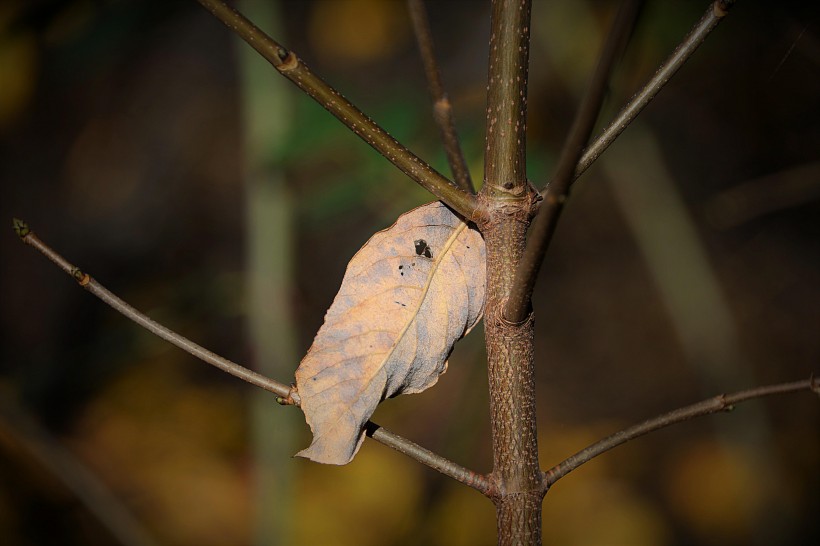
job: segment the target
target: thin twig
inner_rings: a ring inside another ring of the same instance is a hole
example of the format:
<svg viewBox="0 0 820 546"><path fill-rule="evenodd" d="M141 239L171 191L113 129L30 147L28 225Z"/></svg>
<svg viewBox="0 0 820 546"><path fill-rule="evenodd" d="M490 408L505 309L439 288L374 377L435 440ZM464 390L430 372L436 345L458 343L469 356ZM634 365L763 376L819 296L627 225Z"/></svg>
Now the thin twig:
<svg viewBox="0 0 820 546"><path fill-rule="evenodd" d="M289 386L266 377L220 356L204 348L192 341L149 318L112 293L87 274L72 264L36 236L23 221L14 219L15 230L24 242L37 250L77 281L79 285L117 311L152 333L180 348L203 361L253 385L283 397L287 397L291 390Z"/></svg>
<svg viewBox="0 0 820 546"><path fill-rule="evenodd" d="M408 7L419 48L433 104L433 113L434 119L439 128L445 150L456 184L462 189L471 193L475 192L467 163L463 153L455 126L452 107L449 97L444 89L434 51L432 36L426 9L423 0L408 0Z"/></svg>
<svg viewBox="0 0 820 546"><path fill-rule="evenodd" d="M736 404L761 397L795 392L803 390L811 390L820 396L820 383L813 376L806 380L765 386L725 395L719 395L685 407L669 412L609 436L587 447L561 462L544 473L544 481L547 488L563 477L583 464L604 453L628 441L653 431L697 417L724 411L731 411Z"/></svg>
<svg viewBox="0 0 820 546"><path fill-rule="evenodd" d="M213 353L181 335L158 323L140 312L106 289L94 279L71 263L36 236L25 222L15 218L13 222L14 230L23 242L33 247L72 277L84 288L117 311L151 332L203 361L253 385L278 395L277 400L280 404L299 406L299 397L292 387L271 379ZM413 459L486 495L490 495L490 484L487 478L457 464L381 427L369 420L366 426L366 434L375 440L404 454Z"/></svg>
<svg viewBox="0 0 820 546"><path fill-rule="evenodd" d="M652 78L630 101L584 152L579 161L573 176L573 181L586 171L589 167L632 122L642 110L656 95L701 44L712 30L721 22L735 2L735 0L716 0L711 4L702 17L669 57L659 68Z"/></svg>
<svg viewBox="0 0 820 546"><path fill-rule="evenodd" d="M568 196L574 170L583 148L587 143L605 96L612 67L622 51L637 19L643 0L630 0L621 5L603 48L600 59L582 100L562 151L552 181L542 192L543 201L533 224L523 257L516 271L515 281L504 311L505 318L511 322L518 323L524 320L529 312L531 295L540 268Z"/></svg>
<svg viewBox="0 0 820 546"><path fill-rule="evenodd" d="M286 77L341 121L351 130L412 179L468 219L475 220L479 207L475 196L459 188L406 148L324 81L313 73L294 52L288 50L268 36L245 17L221 0L197 0L209 11L244 40Z"/></svg>
<svg viewBox="0 0 820 546"><path fill-rule="evenodd" d="M472 488L487 496L492 496L490 482L485 475L478 474L424 448L415 443L396 434L368 420L365 426L366 435L388 447L400 452L415 460L420 462L437 471L454 479L459 482Z"/></svg>

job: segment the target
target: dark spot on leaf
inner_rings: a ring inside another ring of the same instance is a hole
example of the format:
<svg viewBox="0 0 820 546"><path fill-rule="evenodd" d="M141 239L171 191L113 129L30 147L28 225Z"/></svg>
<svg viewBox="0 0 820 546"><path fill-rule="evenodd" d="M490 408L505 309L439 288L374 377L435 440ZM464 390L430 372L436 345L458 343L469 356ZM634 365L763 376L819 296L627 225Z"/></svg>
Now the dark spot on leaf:
<svg viewBox="0 0 820 546"><path fill-rule="evenodd" d="M399 270L403 269L403 265L399 265L398 268Z"/></svg>
<svg viewBox="0 0 820 546"><path fill-rule="evenodd" d="M417 255L422 256L428 258L432 258L432 253L430 248L427 242L424 239L414 240L415 251Z"/></svg>

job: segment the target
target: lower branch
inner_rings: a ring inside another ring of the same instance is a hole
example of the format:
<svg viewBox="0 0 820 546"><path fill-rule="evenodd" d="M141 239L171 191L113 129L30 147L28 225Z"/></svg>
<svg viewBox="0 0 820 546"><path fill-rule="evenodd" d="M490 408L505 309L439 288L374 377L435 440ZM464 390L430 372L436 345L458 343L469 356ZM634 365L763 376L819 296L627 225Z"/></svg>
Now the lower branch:
<svg viewBox="0 0 820 546"><path fill-rule="evenodd" d="M406 455L445 475L450 477L463 484L473 488L486 496L490 496L491 492L490 484L487 477L476 473L426 449L368 420L365 426L366 435L382 444Z"/></svg>
<svg viewBox="0 0 820 546"><path fill-rule="evenodd" d="M285 384L266 377L216 354L149 318L109 291L86 273L75 266L37 237L24 222L15 218L13 224L15 231L23 242L35 248L78 282L81 286L117 311L149 331L205 362L214 366L246 382L278 395L277 400L280 404L299 406L299 400L291 387ZM373 423L369 420L365 427L367 436L439 472L484 494L489 496L490 487L488 478L476 473L457 464Z"/></svg>
<svg viewBox="0 0 820 546"><path fill-rule="evenodd" d="M734 409L735 404L766 396L796 392L809 389L820 396L820 382L813 376L806 380L760 387L725 395L721 395L672 411L623 430L601 440L576 453L544 473L544 483L547 488L569 473L590 460L626 442L643 435L696 417Z"/></svg>

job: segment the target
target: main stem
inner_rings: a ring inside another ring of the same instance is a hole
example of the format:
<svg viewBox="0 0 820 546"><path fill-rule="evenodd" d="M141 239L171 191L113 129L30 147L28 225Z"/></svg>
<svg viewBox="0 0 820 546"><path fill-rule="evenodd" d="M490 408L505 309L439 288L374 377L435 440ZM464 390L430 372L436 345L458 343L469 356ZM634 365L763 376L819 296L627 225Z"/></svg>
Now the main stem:
<svg viewBox="0 0 820 546"><path fill-rule="evenodd" d="M521 258L534 203L535 194L526 178L526 102L530 9L530 0L494 0L493 6L490 50L484 185L479 199L486 205L487 216L479 224L487 245L487 297L485 317L494 465L491 475L492 497L496 505L499 544L541 544L541 505L544 489L538 459L533 368L533 322L531 314L521 323L513 324L503 319L503 309L511 289L516 268Z"/></svg>

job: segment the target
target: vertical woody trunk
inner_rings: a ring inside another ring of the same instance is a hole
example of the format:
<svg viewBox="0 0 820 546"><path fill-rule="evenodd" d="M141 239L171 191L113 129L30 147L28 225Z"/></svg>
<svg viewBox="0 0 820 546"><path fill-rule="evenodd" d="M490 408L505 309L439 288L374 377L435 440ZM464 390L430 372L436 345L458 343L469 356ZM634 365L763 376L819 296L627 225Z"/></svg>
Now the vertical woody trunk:
<svg viewBox="0 0 820 546"><path fill-rule="evenodd" d="M542 479L538 463L533 366L533 322L531 314L521 323L513 324L503 319L503 309L524 247L526 232L531 218L535 194L526 178L526 101L530 14L530 2L526 0L494 0L490 49L484 186L479 197L487 204L488 214L479 226L487 242L488 282L485 318L492 422L494 501L496 505L499 544L541 544L541 504L543 496Z"/></svg>

